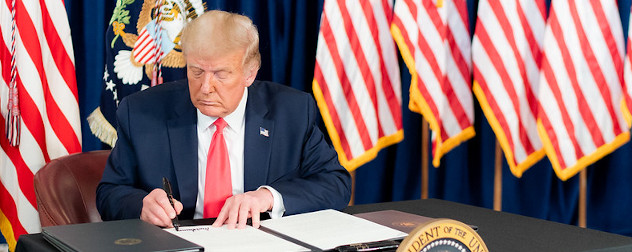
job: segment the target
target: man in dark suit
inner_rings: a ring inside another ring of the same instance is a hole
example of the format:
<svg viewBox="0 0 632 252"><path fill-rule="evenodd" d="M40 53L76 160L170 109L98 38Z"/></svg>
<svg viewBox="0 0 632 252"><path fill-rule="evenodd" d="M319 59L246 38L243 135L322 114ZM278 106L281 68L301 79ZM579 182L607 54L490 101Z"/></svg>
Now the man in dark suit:
<svg viewBox="0 0 632 252"><path fill-rule="evenodd" d="M97 207L104 220L139 218L160 226L171 226L171 219L178 214L183 219L216 217L215 226L226 224L228 228L245 227L247 218L252 218L253 226L258 228L260 212L269 212L272 218L281 216L330 208L343 209L350 199L350 175L338 162L336 153L326 141L316 124L317 110L314 100L309 94L278 84L254 80L260 65L258 33L251 20L245 16L219 11L209 11L187 25L182 33L182 48L187 64L187 80L166 83L126 97L120 104L117 113L118 125L118 140L108 160L102 180L97 189ZM216 197L208 188L227 181L229 194L221 199L217 210L211 210L210 197ZM175 209L171 205L162 187L163 176L172 182ZM221 155L227 160L218 166L215 150L216 135L224 139L219 146L226 150ZM221 166L229 170L225 176L209 176ZM226 126L218 126L221 120Z"/></svg>

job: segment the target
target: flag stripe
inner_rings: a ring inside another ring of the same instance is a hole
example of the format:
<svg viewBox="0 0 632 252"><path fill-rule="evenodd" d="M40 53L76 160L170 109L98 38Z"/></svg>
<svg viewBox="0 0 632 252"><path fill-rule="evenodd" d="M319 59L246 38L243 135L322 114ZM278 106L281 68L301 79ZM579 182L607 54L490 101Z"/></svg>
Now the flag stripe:
<svg viewBox="0 0 632 252"><path fill-rule="evenodd" d="M627 53L625 57L624 68L624 101L622 105L623 114L628 124L628 129L632 124L632 36L630 36L630 31L632 31L632 19L629 19L628 26L628 35L626 48ZM632 17L632 6L629 13Z"/></svg>
<svg viewBox="0 0 632 252"><path fill-rule="evenodd" d="M68 19L67 15L60 15L59 13L66 13L66 8L65 4L63 0L44 0L46 6L46 10L44 14L48 17L50 21L51 27L54 27L55 36L59 39L59 45L63 45L63 50L59 50L65 52L68 56L69 64L70 64L74 67L74 50L72 45L71 32L70 28L68 24ZM76 83L76 79L71 77L76 75L73 73L69 73L70 78L66 80L68 81ZM78 87L69 85L68 88L75 90ZM52 12L55 16L50 16Z"/></svg>
<svg viewBox="0 0 632 252"><path fill-rule="evenodd" d="M545 7L544 0L525 0L515 1L481 0L478 6L478 17L476 29L472 44L472 50L474 70L474 91L481 105L483 111L494 131L503 150L512 173L517 177L521 177L524 171L544 156L544 151L538 134L536 117L538 106L538 102L534 88L538 87L542 34L545 29L545 22L544 13Z"/></svg>
<svg viewBox="0 0 632 252"><path fill-rule="evenodd" d="M452 32L450 31L447 35L447 41L452 53L454 61L449 61L449 63L455 62L455 65L450 64L449 66L455 67L460 70L461 76L449 78L453 76L451 71L447 71L447 78L444 78L444 81L447 81L449 85L441 85L442 90L446 97L451 109L457 119L457 123L460 127L461 130L470 126L470 120L463 108L461 101L457 96L456 90L458 90L459 86L455 84L466 80L470 74L466 61L460 50L455 49L458 45L456 42ZM449 137L446 133L445 140ZM456 80L452 79L456 78Z"/></svg>
<svg viewBox="0 0 632 252"><path fill-rule="evenodd" d="M502 131L495 133L498 134L503 133L504 137L510 147L516 148L519 146L514 144L512 133L508 125L507 119L504 117L510 113L503 113L501 108L502 108L493 96L486 96L487 100L489 106L492 110L496 120L499 124L502 129ZM476 81L478 85L482 90L486 94L490 94L491 92L485 78L478 78ZM474 67L474 76L483 76L479 69L475 63ZM517 162L515 158L508 158L508 162L510 160L515 163ZM511 157L515 153L515 149L513 149L511 153Z"/></svg>
<svg viewBox="0 0 632 252"><path fill-rule="evenodd" d="M414 45L413 39L409 40L403 40L407 48L415 50L412 52L413 58L418 53L420 53L427 58L429 58L428 61L421 60L412 67L410 66L411 71L417 71L415 65L417 64L426 66L437 80L441 78L440 70L436 64L433 65L431 62L437 62L424 39L422 34L417 28L412 33L416 33L414 38L418 38L418 44ZM419 89L421 94L429 109L431 115L439 115L438 110L433 99L429 96L430 92L426 88L420 75L415 74L413 78L415 78L417 83L414 88ZM416 12L416 7L409 0L405 0L411 10L412 17L402 14L409 14L405 13L400 14L394 18L394 24L398 27L405 27L404 22L409 23L417 21ZM424 116L435 129L440 129L439 122L439 118L424 114ZM407 29L399 29L404 38L413 38ZM400 19L406 19L405 21Z"/></svg>
<svg viewBox="0 0 632 252"><path fill-rule="evenodd" d="M502 4L497 0L490 4L494 13L502 28L504 36L509 44L513 53L513 59L518 59L522 58L515 39L513 35L514 32L509 21L501 8ZM520 60L516 60L517 65L520 77L522 77L522 82L526 97L534 97L534 95L528 80L526 69L524 61ZM505 87L509 90L512 97L519 97L513 88L513 86L508 83ZM537 114L537 107L532 103L529 107L532 114ZM521 8L516 8L517 13L522 13ZM532 149L526 151L532 152ZM525 129L522 126L521 129Z"/></svg>
<svg viewBox="0 0 632 252"><path fill-rule="evenodd" d="M537 8L535 12L541 15L536 17L527 19L527 15L524 10L525 7L517 8L517 12L520 20L520 23L523 28L523 34L529 47L530 58L529 62L530 66L525 66L525 81L526 99L533 102L528 103L532 116L537 115L538 105L536 94L532 87L532 83L538 83L538 74L533 74L534 71L539 71L541 64L541 58L542 35L536 34L535 30L542 33L544 32L545 14L546 6L544 6L544 1L539 0L534 6L529 6L528 8ZM520 1L525 4L532 3L531 1ZM532 26L532 22L537 22L537 25ZM525 55L525 60L529 60ZM530 14L535 11L531 10Z"/></svg>
<svg viewBox="0 0 632 252"><path fill-rule="evenodd" d="M17 217L18 216L17 209L13 200L13 199L6 189L4 188L3 183L0 183L0 203L2 207L1 210L6 217L10 224L10 228L12 229L13 235L13 242L17 242L19 238L19 234L26 234L27 232L21 224ZM5 231L6 230L2 230L4 235ZM9 241L8 237L6 240Z"/></svg>
<svg viewBox="0 0 632 252"><path fill-rule="evenodd" d="M317 49L313 88L315 97L341 163L346 168L351 171L375 157L381 148L400 141L403 137L401 117L401 95L399 73L394 43L388 30L391 16L391 7L386 0L325 0Z"/></svg>
<svg viewBox="0 0 632 252"><path fill-rule="evenodd" d="M552 1L551 11L545 34L541 81L539 92L540 105L539 112L538 130L554 169L560 179L565 180L629 140L629 133L619 109L622 99L622 65L623 37L616 1L571 1Z"/></svg>
<svg viewBox="0 0 632 252"><path fill-rule="evenodd" d="M622 65L622 59L621 52L617 48L621 47L615 38L610 27L614 24L610 24L609 20L603 9L601 5L594 1L591 1L590 3L593 9L594 14L596 18L600 28L601 34L604 39L611 56L611 61L614 65L614 69L619 69ZM615 76L618 76L621 80L622 72L618 71ZM619 27L613 27L616 28L621 28ZM613 13L618 15L618 13Z"/></svg>
<svg viewBox="0 0 632 252"><path fill-rule="evenodd" d="M340 83L343 80L339 78L338 70L326 43L319 43L318 48L317 61L319 61L320 68L323 74L319 75L324 79L316 79L317 84L325 83L321 85L323 90L329 90L324 95L331 99L331 108L339 113L339 117L328 118L327 115L323 115L323 118L335 121L340 123L343 134L346 138L340 140L346 141L349 148L349 152L344 154L345 160L352 160L361 155L364 151L363 145L358 143L360 141L360 132L358 132L353 116L346 100L347 98ZM332 131L332 127L327 127L331 136L337 133ZM319 37L319 41L327 41L322 34ZM322 104L327 102L323 99L319 101L319 106L323 106ZM330 73L326 75L323 73ZM324 26L321 30L325 29ZM344 156L340 154L338 156Z"/></svg>
<svg viewBox="0 0 632 252"><path fill-rule="evenodd" d="M512 79L506 68L503 58L492 44L494 44L488 34L485 26L481 25L478 29L476 34L482 45L493 66L496 70L500 78L502 86L510 99L513 109L512 113L514 118L512 121L518 123L518 134L515 140L513 140L511 135L508 135L508 140L511 146L514 146L514 141L519 141L523 146L528 154L535 151L533 146L528 139L526 131L522 121L517 118L521 113L520 108L522 107L519 100L521 98L517 93L513 85L526 84L522 81ZM521 65L522 61L517 60L519 75L523 75L523 80L526 81L524 77L525 70L523 65ZM515 54L518 50L514 42L509 39L510 48ZM513 31L505 31L505 37L512 37ZM525 93L529 93L529 85L524 85ZM514 54L514 57L521 58L520 56ZM501 27L504 29L511 29L507 27Z"/></svg>
<svg viewBox="0 0 632 252"><path fill-rule="evenodd" d="M389 110L382 110L389 118L379 120L385 124L392 125L388 128L388 132L393 132L403 128L402 121L401 106L402 102L401 83L399 67L391 67L399 64L396 48L390 32L390 24L393 17L391 1L386 0L382 0L380 8L373 7L373 13L375 13L375 26L378 27L377 34L379 34L376 45L381 53L382 61L380 62L383 81L381 87L384 93L384 98L388 106Z"/></svg>
<svg viewBox="0 0 632 252"><path fill-rule="evenodd" d="M606 106L606 110L598 110L599 107L589 106L588 108L594 111L591 115L593 121L588 123L594 123L595 126L599 126L605 122L601 121L598 125L593 115L598 115L600 111L606 111L610 113L611 120L609 121L608 125L602 125L608 128L614 127L616 134L622 131L617 123L611 123L616 121L616 116L614 113L614 108L612 107L610 94L606 78L602 69L599 64L587 64L588 67L593 76L595 83L597 86L597 91L601 91L601 97L597 97L606 101L597 103ZM577 7L574 1L570 1L570 10L577 33L581 45L582 51L587 62L593 62L604 63L604 61L599 60L589 42L588 36L586 34L577 12ZM598 127L594 127L591 131L593 138L593 140L598 147L605 144L602 134L603 132ZM595 20L598 22L607 22L607 20ZM583 92L578 90L578 93L582 94ZM591 101L591 99L587 99L587 103ZM603 38L603 36L596 36L599 38ZM612 50L617 49L616 48L609 48ZM592 93L587 93L585 94L589 95Z"/></svg>
<svg viewBox="0 0 632 252"><path fill-rule="evenodd" d="M3 150L0 154L0 191L2 198L0 202L0 224L3 234L13 234L13 238L7 238L10 250L15 248L15 238L26 233L40 232L40 225L37 210L37 204L33 184L34 175L47 161L67 154L81 151L81 131L72 44L65 8L62 0L48 0L30 1L16 0L16 16L15 50L16 82L19 93L19 110L21 118L19 146L10 146L7 138L1 136L0 145ZM0 129L5 129L7 97L11 72L6 70L4 66L8 66L12 56L10 49L11 38L9 32L11 24L4 14L9 12L10 0L0 1L0 11L2 15L0 46L0 63L3 67L0 89L0 105L3 113Z"/></svg>
<svg viewBox="0 0 632 252"><path fill-rule="evenodd" d="M20 97L21 103L26 105L21 107L22 115L22 121L26 127L33 129L31 132L36 139L40 139L35 143L39 146L38 152L45 148L43 125L39 112L35 106L25 106L34 103L29 93L25 90L21 88L23 83L20 74L18 70L16 81L18 84L18 88L20 88ZM5 57L0 58L0 64L5 65L10 61L10 54L6 46L0 46L1 55L4 55ZM10 69L4 69L2 75L4 81L10 79ZM49 161L48 153L44 153L45 160L38 160L40 163ZM6 45L3 39L4 38L0 38L1 45ZM4 83L7 88L9 83ZM38 125L36 126L29 127L29 125Z"/></svg>
<svg viewBox="0 0 632 252"><path fill-rule="evenodd" d="M334 132L337 132L338 140L341 144L343 151L338 153L344 154L348 153L352 153L344 131L341 125L340 120L330 120L334 126L335 130ZM329 114L331 118L340 118L334 105L331 99L332 95L324 95L323 97L326 102L327 106L326 105ZM315 78L318 79L324 79L324 78L319 64L317 60L315 67ZM327 85L317 85L322 89L322 93L326 94L330 94L330 92ZM347 159L352 159L352 157L344 157Z"/></svg>
<svg viewBox="0 0 632 252"><path fill-rule="evenodd" d="M336 40L334 35L335 31L340 29L334 29L330 26L333 22L329 22L327 13L323 12L322 18L324 21L321 28L325 34L332 34L332 36L324 36L327 45L331 56L335 65L343 92L346 98L346 102L351 112L352 118L360 135L360 142L365 150L368 149L371 143L367 128L362 118L360 107L358 104L358 100L355 95L351 86L351 81L348 77L345 68L344 63L342 59L346 57L350 57L351 55L342 56L339 51L338 48L342 42ZM344 46L345 50L351 46ZM346 53L346 50L342 51Z"/></svg>
<svg viewBox="0 0 632 252"><path fill-rule="evenodd" d="M375 114L368 111L377 111L378 102L377 104L375 79L373 77L373 73L378 72L370 67L366 56L371 56L376 57L374 44L369 38L363 38L370 32L367 23L357 24L353 22L359 22L366 21L362 13L357 13L361 8L351 8L354 13L350 14L345 2L354 7L360 5L360 3L346 0L338 0L338 4L344 25L345 30L353 53L356 60L357 70L361 77L357 80L364 84L362 85L352 83L351 87L353 90L358 103L359 107L368 108L372 106L374 110L357 110L361 113L357 119L363 123L369 138L362 138L365 140L365 149L370 149L374 142L380 136L371 136L371 133L379 132ZM351 19L352 16L357 18ZM360 39L365 42L361 43Z"/></svg>
<svg viewBox="0 0 632 252"><path fill-rule="evenodd" d="M433 165L438 166L441 157L461 142L468 139L474 135L472 124L474 119L471 83L471 54L467 10L465 2L448 0L440 2L428 1L414 2L410 0L402 0L395 3L395 15L391 30L406 63L412 75L410 109L423 115L429 123L433 133Z"/></svg>
<svg viewBox="0 0 632 252"><path fill-rule="evenodd" d="M546 131L544 138L549 140L553 146L561 146L564 144L573 145L574 149L570 151L572 152L578 149L577 143L574 141L569 141L570 138L567 134L558 139L558 135L553 127L552 127ZM550 148L547 153L552 164L558 164L562 167L566 167L567 165L562 152L560 148ZM546 114L541 114L543 115L539 115L538 120L545 125L553 125ZM546 97L542 96L539 98L550 98ZM554 125L559 126L559 123ZM553 155L550 154L552 151ZM544 60L543 63L544 66Z"/></svg>
<svg viewBox="0 0 632 252"><path fill-rule="evenodd" d="M362 0L361 5L364 17L367 19L367 24L375 47L376 53L384 52L384 50L390 49L390 53L385 53L374 55L377 57L381 57L385 60L379 60L379 70L374 70L370 72L379 76L376 79L378 80L380 92L374 92L377 100L374 107L375 111L379 111L380 122L399 122L399 125L379 125L392 129L389 132L398 128L402 128L401 121L401 114L399 105L402 102L397 100L402 94L396 95L391 85L399 83L399 77L393 82L390 75L400 73L389 73L389 69L385 65L386 58L390 57L390 63L396 63L394 48L383 49L381 45L380 36L380 29L388 31L388 25L381 27L375 18L380 14L384 15L385 10L383 6L389 6L382 0L382 6L372 6L371 2ZM388 113L383 113L377 104L387 104ZM386 136L382 127L378 127L378 137ZM382 23L386 23L388 21L383 17ZM390 37L390 32L386 34Z"/></svg>
<svg viewBox="0 0 632 252"><path fill-rule="evenodd" d="M46 4L43 0L40 0L40 5L42 9L43 27L46 37L44 38L47 42L49 48L58 48L56 47L64 48L64 50L48 50L52 53L51 57L54 61L58 71L60 72L63 79L63 84L66 83L65 88L69 89L76 100L78 100L78 95L75 74L74 63L69 56L66 50L66 46L62 41L50 16Z"/></svg>
<svg viewBox="0 0 632 252"><path fill-rule="evenodd" d="M33 6L29 5L34 3L27 1L27 5L22 4L22 1L16 1L16 10L20 15L16 14L16 18L18 33L21 43L17 44L16 49L16 55L27 54L29 57L18 57L16 61L18 65L18 74L22 77L26 78L22 82L18 82L18 87L24 87L25 91L20 93L27 93L36 98L43 97L44 93L41 88L47 85L47 80L43 78L45 76L42 57L41 53L42 49L39 42L38 33L34 26L30 13L35 11ZM21 110L37 111L37 107L43 107L44 100L42 99L40 104L20 102ZM46 149L45 145L45 132L41 131L36 134L39 145L44 147L41 149ZM36 129L44 129L44 126L37 121L37 124L25 124L33 131ZM33 118L40 117L45 117L39 113L37 114L30 114ZM37 75L32 74L23 76L19 73L27 73L37 73Z"/></svg>
<svg viewBox="0 0 632 252"><path fill-rule="evenodd" d="M597 62L592 51L592 48L588 45L586 40L587 38L583 32L583 28L577 15L576 8L573 1L569 1L569 8L572 20L571 20L574 24L575 31L578 38L581 50L586 61L591 62ZM574 91L577 98L579 109L586 125L593 125L597 126L597 123L590 105L584 94L580 85L579 80L576 80L571 82ZM604 139L601 137L599 129L595 127L589 127L589 132L595 145L599 146L604 144ZM601 71L596 64L587 64L588 67L592 75L596 82L604 81L604 79ZM575 66L566 69L569 70L575 71ZM559 44L559 46L564 49L567 46ZM562 43L564 40L558 40L558 43ZM574 39L571 35L569 38ZM580 156L577 157L579 160Z"/></svg>
<svg viewBox="0 0 632 252"><path fill-rule="evenodd" d="M573 147L571 152L578 152L574 157L582 156L584 155L574 134L565 134L569 132L575 132L574 122L570 118L569 113L563 105L555 102L556 108L555 110L551 109L549 113L557 112L556 118L561 118L564 124L547 124L558 128L558 130L554 130L552 129L547 131L549 136L556 146L563 144L555 139L558 139L557 132L564 133L563 139L568 139L568 144ZM544 97L540 94L540 101L546 101L546 99L555 99L555 101L563 101L562 95L557 83L557 81L550 63L548 57L544 57L542 63L542 71L546 80L543 84L547 84L540 88L547 88L552 97ZM564 157L558 160L563 167L567 166ZM549 122L547 114L538 115L539 118L546 118L545 123ZM560 150L556 150L558 157L563 157Z"/></svg>
<svg viewBox="0 0 632 252"><path fill-rule="evenodd" d="M14 183L6 183L8 185L5 189L10 196L7 197L13 201L7 203L10 208L15 208L19 209L15 215L11 215L10 218L19 221L18 224L28 233L38 232L40 228L39 218L37 218L37 208L33 206L31 200L26 197L31 197L24 193L19 186ZM16 168L11 162L6 162L5 168L1 173L2 177L0 181L3 185L7 182L23 180ZM6 161L6 153L0 151L0 155L3 155L2 159ZM21 181L21 183L31 183L32 188L32 181Z"/></svg>
<svg viewBox="0 0 632 252"><path fill-rule="evenodd" d="M565 66L566 75L555 75L553 69L549 60L560 59L556 57L546 57L543 61L542 67L544 72L547 76L547 81L554 95L556 101L558 101L557 106L560 112L566 128L566 132L575 132L575 124L571 119L570 113L575 113L583 118L584 121L590 121L594 124L594 120L586 120L587 114L590 111L587 107L586 103L581 94L578 94L578 85L577 74L575 71L575 66L571 60L565 60L561 63ZM559 20L556 22L550 22L552 34L555 38L556 47L551 50L558 50L563 59L571 59L571 55L567 47L563 44L565 40ZM565 105L559 102L570 102L564 100L562 97L561 90L568 90L559 86L561 84L567 86L568 84L569 90L573 90L572 94L575 96L573 100L576 104L572 105ZM578 140L574 134L569 134L570 141L572 142L576 152L578 152L575 157L583 156L582 150L579 146ZM550 15L549 19L557 20L557 14L552 12ZM556 77L562 78L563 76L570 79L567 81L558 81ZM577 111L567 110L567 108L572 108L576 106L578 109Z"/></svg>
<svg viewBox="0 0 632 252"><path fill-rule="evenodd" d="M433 116L437 114L437 109L431 98L425 95L428 94L428 90L425 89L425 85L421 85L422 81L420 76L417 73L414 66L412 67L409 66L412 76L414 82L414 86L411 82L411 89L413 88L420 89L420 92L419 92L431 113L424 114L424 118L428 121L432 128L439 128L439 123L438 119ZM395 16L393 20L394 26L399 27L404 27L403 21L399 19L403 16ZM405 44L405 48L413 49L417 48L415 47L410 40L404 40L401 42ZM407 38L411 37L408 33L407 29L397 29L400 31L402 38ZM413 55L418 52L409 52ZM421 33L417 33L417 37L419 37ZM414 112L421 112L421 110L417 110ZM411 99L411 103L414 103L413 99ZM402 48L401 44L399 48Z"/></svg>

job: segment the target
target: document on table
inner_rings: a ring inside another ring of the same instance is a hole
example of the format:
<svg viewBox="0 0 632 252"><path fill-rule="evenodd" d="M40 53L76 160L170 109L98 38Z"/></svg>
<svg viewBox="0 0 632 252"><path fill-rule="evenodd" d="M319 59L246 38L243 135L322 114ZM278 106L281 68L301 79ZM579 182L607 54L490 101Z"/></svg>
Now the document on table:
<svg viewBox="0 0 632 252"><path fill-rule="evenodd" d="M406 233L345 213L331 209L314 212L289 216L281 218L262 221L260 225L275 231L286 235L323 250L332 249L338 246L358 243L362 243L393 239L400 239L406 237Z"/></svg>
<svg viewBox="0 0 632 252"><path fill-rule="evenodd" d="M206 251L268 251L272 252L281 251L309 251L309 250L296 244L259 230L249 226L244 229L233 229L229 230L225 226L217 228L209 225L201 225L199 226L194 226L180 227L178 232L173 228L163 229L173 234L204 247Z"/></svg>
<svg viewBox="0 0 632 252"><path fill-rule="evenodd" d="M406 233L345 213L334 210L324 210L315 212L288 216L280 218L261 221L261 226L280 234L291 238L287 240L248 225L245 229L234 229L230 230L225 227L217 228L208 225L200 226L181 227L179 232L172 228L165 230L180 237L202 246L208 251L309 251L309 249L289 241L292 238L313 247L323 250L333 249L337 246L393 239L401 239L407 236Z"/></svg>

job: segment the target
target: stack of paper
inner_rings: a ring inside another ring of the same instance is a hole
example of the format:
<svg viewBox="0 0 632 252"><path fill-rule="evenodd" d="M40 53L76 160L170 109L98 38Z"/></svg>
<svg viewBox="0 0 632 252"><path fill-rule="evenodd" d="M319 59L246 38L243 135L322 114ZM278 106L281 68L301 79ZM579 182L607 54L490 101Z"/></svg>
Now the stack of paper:
<svg viewBox="0 0 632 252"><path fill-rule="evenodd" d="M178 236L202 246L208 251L309 251L313 247L323 250L331 249L343 245L404 238L407 234L402 232L367 220L334 210L323 210L320 211L267 220L261 222L262 229L255 229L249 226L242 230L237 229L229 230L225 227L217 228L209 226L181 227L179 232L172 229L165 229ZM296 241L308 245L302 246L296 243Z"/></svg>

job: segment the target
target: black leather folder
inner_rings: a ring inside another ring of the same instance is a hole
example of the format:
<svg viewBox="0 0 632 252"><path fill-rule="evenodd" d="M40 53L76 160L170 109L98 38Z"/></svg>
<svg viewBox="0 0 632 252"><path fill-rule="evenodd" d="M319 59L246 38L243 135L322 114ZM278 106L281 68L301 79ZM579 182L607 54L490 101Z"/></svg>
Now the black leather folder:
<svg viewBox="0 0 632 252"><path fill-rule="evenodd" d="M161 228L145 222L139 219L131 219L127 220L113 221L98 223L90 223L59 226L43 227L42 232L43 236L47 241L60 250L65 252L86 251L93 251L97 252L104 251L204 251L204 248L194 243L190 242L161 229Z"/></svg>

